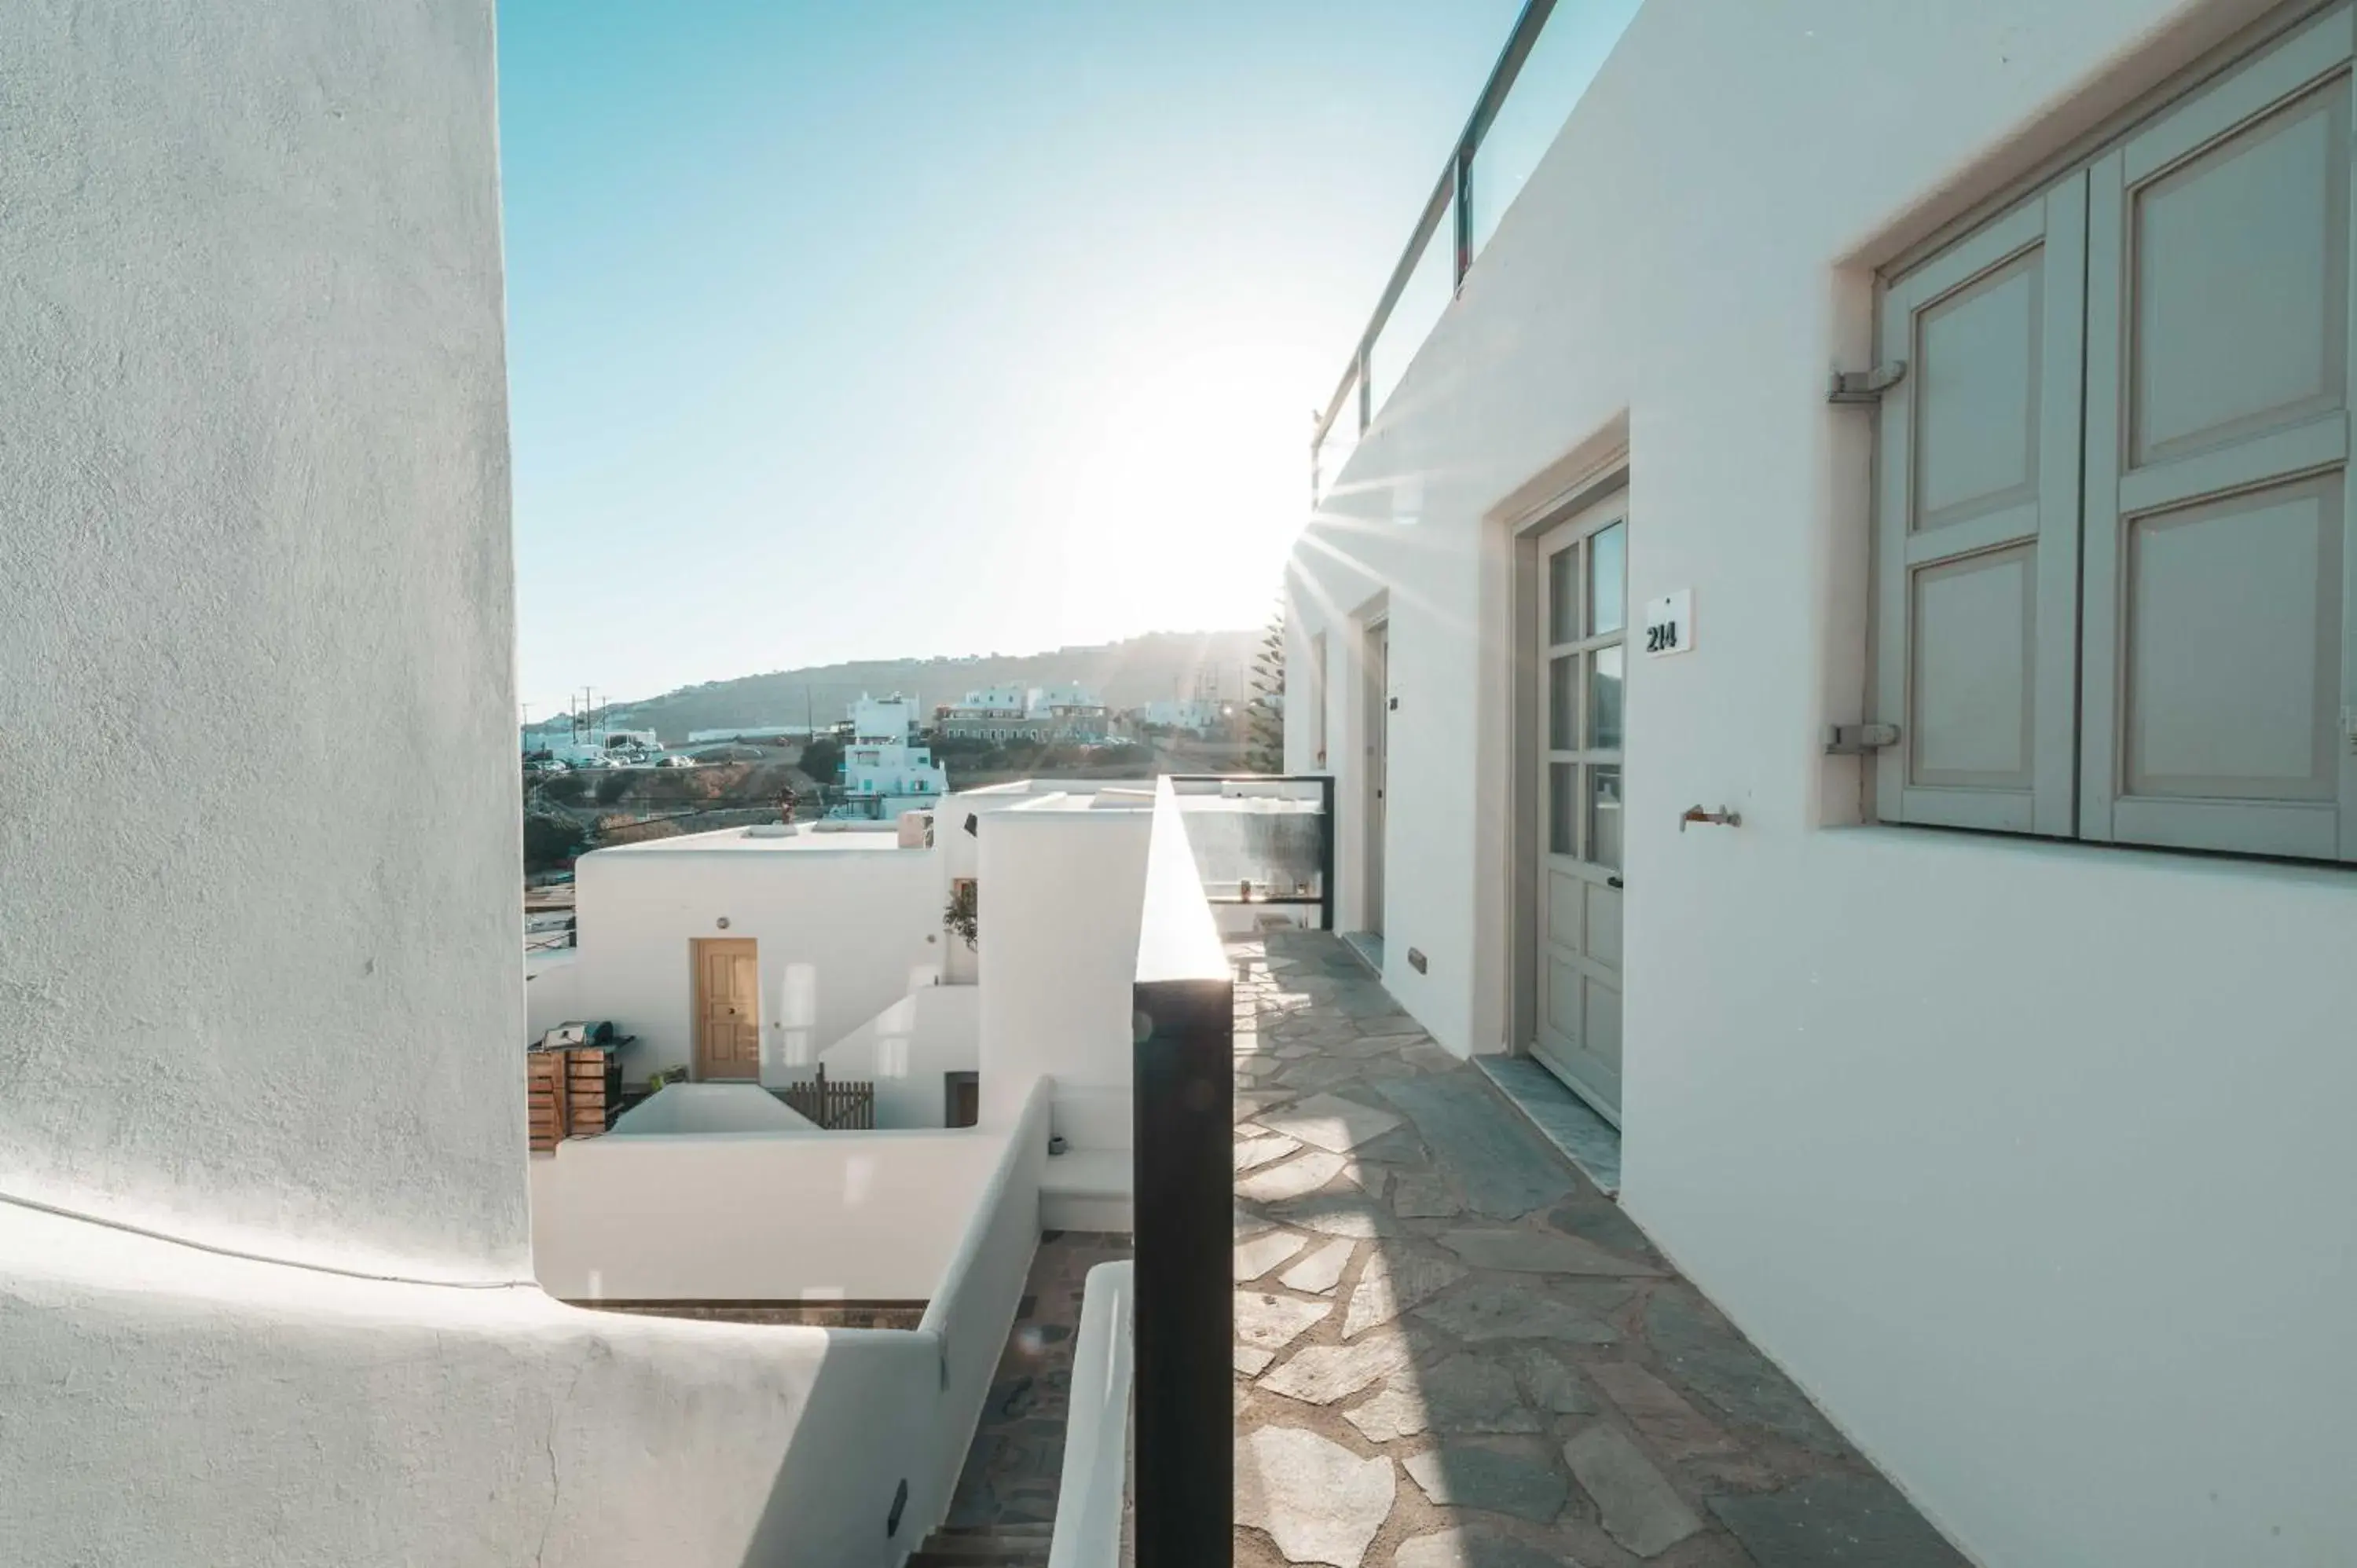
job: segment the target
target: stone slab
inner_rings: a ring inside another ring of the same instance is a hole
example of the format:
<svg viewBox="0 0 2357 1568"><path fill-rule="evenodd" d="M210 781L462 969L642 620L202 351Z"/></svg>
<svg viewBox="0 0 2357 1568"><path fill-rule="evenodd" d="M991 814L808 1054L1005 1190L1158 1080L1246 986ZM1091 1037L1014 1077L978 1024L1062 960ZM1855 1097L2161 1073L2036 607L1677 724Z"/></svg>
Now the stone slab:
<svg viewBox="0 0 2357 1568"><path fill-rule="evenodd" d="M1236 1195L1260 1203L1276 1203L1308 1195L1328 1185L1345 1165L1344 1156L1318 1150L1305 1152L1297 1158L1254 1172L1236 1181Z"/></svg>
<svg viewBox="0 0 2357 1568"><path fill-rule="evenodd" d="M1396 1113L1335 1094L1318 1093L1288 1106L1280 1112L1262 1117L1263 1122L1276 1133L1333 1153L1345 1154L1402 1125L1402 1118Z"/></svg>
<svg viewBox="0 0 2357 1568"><path fill-rule="evenodd" d="M1394 1212L1404 1218L1454 1218L1462 1212L1462 1205L1445 1178L1434 1174L1410 1172L1401 1175L1390 1197Z"/></svg>
<svg viewBox="0 0 2357 1568"><path fill-rule="evenodd" d="M1557 1158L1527 1126L1506 1112L1482 1080L1465 1073L1381 1081L1373 1089L1410 1119L1437 1158L1458 1182L1471 1208L1495 1218L1514 1219L1562 1200L1574 1190L1573 1181Z"/></svg>
<svg viewBox="0 0 2357 1568"><path fill-rule="evenodd" d="M1542 1065L1528 1057L1478 1055L1471 1059L1544 1138L1590 1178L1605 1195L1616 1194L1620 1187L1620 1137L1619 1130L1584 1102Z"/></svg>
<svg viewBox="0 0 2357 1568"><path fill-rule="evenodd" d="M1660 1472L1619 1429L1598 1423L1586 1428L1564 1445L1564 1458L1583 1488L1596 1503L1604 1530L1619 1542L1641 1557L1654 1557L1706 1527L1703 1520Z"/></svg>
<svg viewBox="0 0 2357 1568"><path fill-rule="evenodd" d="M1313 1194L1273 1208L1272 1215L1286 1224L1329 1235L1361 1240L1395 1238L1401 1234L1398 1221L1373 1199L1360 1190Z"/></svg>
<svg viewBox="0 0 2357 1568"><path fill-rule="evenodd" d="M1238 1283L1257 1279L1295 1255L1308 1244L1307 1238L1277 1232L1269 1232L1234 1247L1234 1275Z"/></svg>
<svg viewBox="0 0 2357 1568"><path fill-rule="evenodd" d="M1314 1302L1267 1293L1239 1291L1233 1295L1234 1332L1238 1344L1275 1353L1334 1311L1334 1303Z"/></svg>
<svg viewBox="0 0 2357 1568"><path fill-rule="evenodd" d="M1673 1390L1641 1368L1629 1362L1605 1362L1588 1368L1589 1376L1656 1450L1674 1461L1727 1455L1740 1451L1727 1434Z"/></svg>
<svg viewBox="0 0 2357 1568"><path fill-rule="evenodd" d="M1398 1250L1378 1253L1367 1262L1351 1296L1342 1333L1346 1341L1393 1319L1465 1277L1467 1270L1446 1258L1420 1251Z"/></svg>
<svg viewBox="0 0 2357 1568"><path fill-rule="evenodd" d="M1361 1391L1408 1364L1411 1351L1404 1341L1394 1337L1373 1337L1348 1346L1308 1346L1259 1380L1260 1389L1308 1403L1329 1405Z"/></svg>
<svg viewBox="0 0 2357 1568"><path fill-rule="evenodd" d="M1354 1244L1350 1239L1337 1239L1327 1242L1287 1271L1280 1279L1288 1289L1314 1294L1325 1294L1335 1288L1353 1255Z"/></svg>
<svg viewBox="0 0 2357 1568"><path fill-rule="evenodd" d="M1620 1333L1598 1313L1514 1284L1484 1283L1469 1285L1415 1310L1416 1316L1469 1344L1505 1339L1549 1339L1577 1344L1601 1345L1618 1341Z"/></svg>
<svg viewBox="0 0 2357 1568"><path fill-rule="evenodd" d="M1461 1529L1448 1529L1403 1541L1394 1559L1394 1568L1582 1568L1579 1563L1557 1551L1544 1550L1501 1535Z"/></svg>
<svg viewBox="0 0 2357 1568"><path fill-rule="evenodd" d="M1818 1453L1840 1455L1847 1446L1795 1386L1735 1332L1723 1326L1683 1291L1663 1288L1645 1305L1644 1328L1673 1382L1696 1394L1728 1418L1770 1430Z"/></svg>
<svg viewBox="0 0 2357 1568"><path fill-rule="evenodd" d="M1393 1507L1397 1482L1392 1461L1381 1455L1363 1459L1332 1441L1305 1430L1266 1426L1236 1441L1234 1459L1237 1522L1265 1530L1289 1563L1326 1564L1330 1568L1357 1568Z"/></svg>
<svg viewBox="0 0 2357 1568"><path fill-rule="evenodd" d="M1234 1171L1241 1174L1287 1156L1299 1151L1301 1144L1291 1137L1271 1136L1245 1138L1234 1144Z"/></svg>
<svg viewBox="0 0 2357 1568"><path fill-rule="evenodd" d="M1510 1451L1473 1444L1447 1444L1405 1461L1405 1469L1432 1504L1512 1515L1536 1522L1552 1521L1568 1498L1568 1485L1553 1465Z"/></svg>
<svg viewBox="0 0 2357 1568"><path fill-rule="evenodd" d="M1714 1498L1708 1506L1761 1568L1967 1568L1967 1560L1935 1531L1892 1486L1879 1477L1827 1477L1811 1479L1776 1493Z"/></svg>
<svg viewBox="0 0 2357 1568"><path fill-rule="evenodd" d="M1520 1434L1542 1430L1537 1417L1522 1403L1514 1375L1503 1365L1475 1356L1459 1353L1433 1366L1394 1374L1387 1387L1372 1400L1345 1412L1345 1417L1372 1443L1382 1443L1423 1432Z"/></svg>
<svg viewBox="0 0 2357 1568"><path fill-rule="evenodd" d="M1584 1389L1577 1373L1554 1354L1535 1344L1511 1347L1504 1354L1504 1364L1511 1369L1523 1394L1535 1409L1555 1414L1581 1414L1593 1412L1596 1406Z"/></svg>
<svg viewBox="0 0 2357 1568"><path fill-rule="evenodd" d="M1234 1367L1236 1371L1246 1377L1254 1377L1266 1369L1275 1359L1273 1352L1241 1346L1234 1348Z"/></svg>
<svg viewBox="0 0 2357 1568"><path fill-rule="evenodd" d="M1661 1272L1646 1264L1623 1258L1581 1239L1544 1230L1451 1230L1441 1238L1443 1243L1474 1268L1536 1273L1625 1277L1653 1276Z"/></svg>

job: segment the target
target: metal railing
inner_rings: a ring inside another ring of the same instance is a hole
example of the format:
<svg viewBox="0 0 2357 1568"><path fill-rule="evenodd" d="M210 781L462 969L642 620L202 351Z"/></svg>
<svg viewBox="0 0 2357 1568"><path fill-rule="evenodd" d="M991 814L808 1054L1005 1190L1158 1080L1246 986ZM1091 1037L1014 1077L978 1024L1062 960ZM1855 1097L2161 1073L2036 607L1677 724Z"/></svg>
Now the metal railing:
<svg viewBox="0 0 2357 1568"><path fill-rule="evenodd" d="M1635 0L1527 0L1431 193L1329 403L1316 421L1310 447L1312 502L1322 499L1477 257L1638 6Z"/></svg>

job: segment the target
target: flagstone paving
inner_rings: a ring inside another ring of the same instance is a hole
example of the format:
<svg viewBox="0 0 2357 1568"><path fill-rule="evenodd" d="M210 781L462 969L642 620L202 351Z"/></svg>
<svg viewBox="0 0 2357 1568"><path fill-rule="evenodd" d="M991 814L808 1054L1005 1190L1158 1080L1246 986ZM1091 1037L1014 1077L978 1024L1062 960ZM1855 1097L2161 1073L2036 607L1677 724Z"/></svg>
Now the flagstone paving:
<svg viewBox="0 0 2357 1568"><path fill-rule="evenodd" d="M1333 1568L1963 1568L1964 1562L1780 1374L1653 1251L1634 1223L1518 1118L1480 1070L1437 1047L1337 938L1300 931L1231 945L1237 983L1237 1568L1316 1563Z"/></svg>

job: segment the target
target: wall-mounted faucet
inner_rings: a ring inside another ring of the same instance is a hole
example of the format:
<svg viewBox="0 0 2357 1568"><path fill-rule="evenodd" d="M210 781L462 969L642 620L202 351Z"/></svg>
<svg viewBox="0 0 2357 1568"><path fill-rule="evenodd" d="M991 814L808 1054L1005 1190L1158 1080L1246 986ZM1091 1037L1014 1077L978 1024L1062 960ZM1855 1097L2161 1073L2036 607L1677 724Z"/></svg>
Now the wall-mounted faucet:
<svg viewBox="0 0 2357 1568"><path fill-rule="evenodd" d="M1697 804L1687 809L1680 817L1680 830L1682 834L1689 824L1698 823L1730 826L1739 826L1741 822L1740 814L1733 810L1723 806L1717 811L1708 811Z"/></svg>

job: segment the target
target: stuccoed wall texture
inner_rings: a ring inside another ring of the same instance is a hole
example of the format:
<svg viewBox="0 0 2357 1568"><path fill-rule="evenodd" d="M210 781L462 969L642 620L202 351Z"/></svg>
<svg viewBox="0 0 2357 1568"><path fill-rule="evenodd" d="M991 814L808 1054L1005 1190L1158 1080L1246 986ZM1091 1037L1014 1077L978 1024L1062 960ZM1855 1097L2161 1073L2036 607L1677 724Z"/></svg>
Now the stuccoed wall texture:
<svg viewBox="0 0 2357 1568"><path fill-rule="evenodd" d="M0 824L0 1190L309 1259L393 1257L411 1273L524 1274L528 1251L522 1153L511 602L492 18L490 0L145 0L135 5L17 0L0 16L0 734L9 737Z"/></svg>

